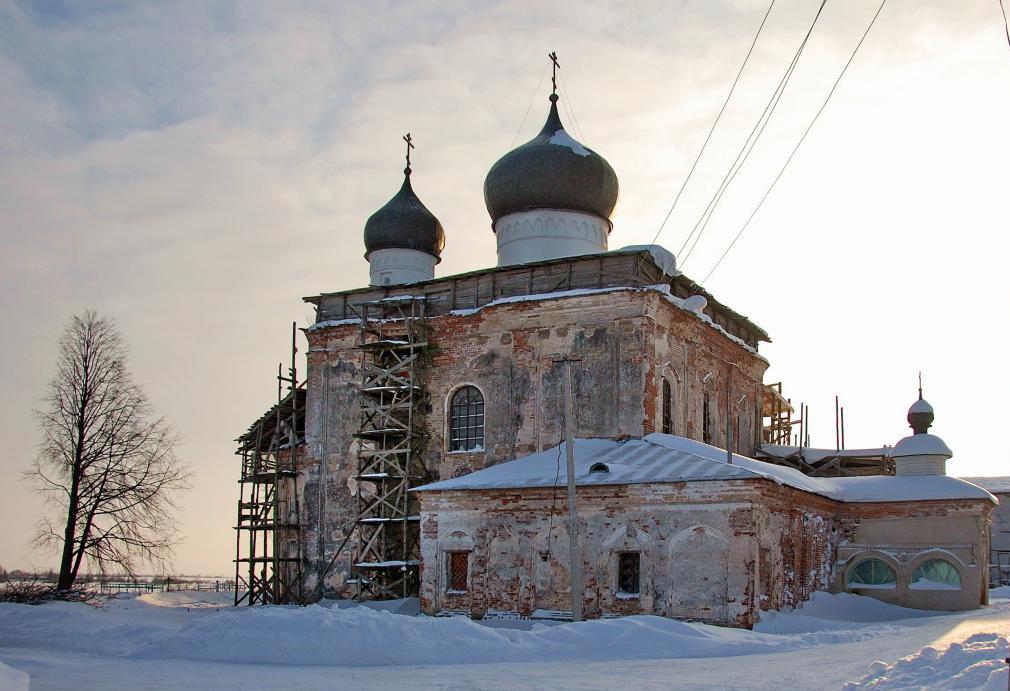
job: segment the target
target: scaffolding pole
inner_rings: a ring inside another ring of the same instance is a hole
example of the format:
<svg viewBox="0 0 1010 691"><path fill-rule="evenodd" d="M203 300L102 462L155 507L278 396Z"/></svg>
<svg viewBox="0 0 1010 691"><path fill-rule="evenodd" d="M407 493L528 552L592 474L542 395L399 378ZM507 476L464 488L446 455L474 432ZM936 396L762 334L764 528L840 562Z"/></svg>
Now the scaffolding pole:
<svg viewBox="0 0 1010 691"><path fill-rule="evenodd" d="M277 381L277 404L261 417L239 438L237 454L241 457L240 491L236 526L236 576L235 605L302 603L302 566L303 562L300 508L297 489L297 457L304 440L305 387L296 383L297 326L292 323L291 363L287 373L278 364Z"/></svg>

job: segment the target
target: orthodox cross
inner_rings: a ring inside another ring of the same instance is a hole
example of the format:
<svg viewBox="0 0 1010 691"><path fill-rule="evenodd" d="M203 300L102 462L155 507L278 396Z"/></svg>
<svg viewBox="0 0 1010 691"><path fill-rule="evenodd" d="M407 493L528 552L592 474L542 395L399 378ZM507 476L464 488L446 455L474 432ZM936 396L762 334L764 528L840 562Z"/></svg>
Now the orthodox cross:
<svg viewBox="0 0 1010 691"><path fill-rule="evenodd" d="M918 374L919 388L918 386L919 398L921 401L922 397L922 375L920 370Z"/></svg>
<svg viewBox="0 0 1010 691"><path fill-rule="evenodd" d="M406 162L407 166L406 168L405 173L409 175L411 171L410 164L410 153L411 149L415 148L412 142L411 134L409 132L401 138L407 143L406 158Z"/></svg>
<svg viewBox="0 0 1010 691"><path fill-rule="evenodd" d="M557 75L557 71L560 67L556 53L557 52L551 52L548 57L549 57L552 63L552 94L556 95L557 91L557 83L556 79Z"/></svg>

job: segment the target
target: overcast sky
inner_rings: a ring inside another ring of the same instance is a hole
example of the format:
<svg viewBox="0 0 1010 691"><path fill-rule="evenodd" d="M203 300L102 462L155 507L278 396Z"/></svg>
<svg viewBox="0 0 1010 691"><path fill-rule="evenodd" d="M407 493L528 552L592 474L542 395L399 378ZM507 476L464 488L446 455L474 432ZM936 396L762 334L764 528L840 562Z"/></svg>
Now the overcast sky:
<svg viewBox="0 0 1010 691"><path fill-rule="evenodd" d="M538 131L546 114L549 74L535 95L550 50L558 53L572 117L561 111L570 133L609 159L621 182L610 247L651 242L722 101L767 7L767 2L465 2L411 3L19 1L0 0L0 282L0 423L7 446L0 472L0 566L48 567L55 560L27 546L41 504L18 477L34 455L39 436L33 417L56 359L56 339L70 316L90 306L115 320L131 350L130 367L158 410L176 424L185 442L179 452L192 465L194 490L184 497L178 571L232 574L238 467L232 440L274 401L276 364L287 357L290 322L310 323L312 311L300 298L368 283L361 237L364 221L400 187L404 131L415 139L413 188L447 229L441 276L495 265L494 239L481 194L484 175L497 158ZM1010 297L1006 265L1010 200L1010 56L997 1L890 0L823 115L757 217L705 287L770 332L768 382L783 380L787 397L811 404L813 445L834 445L833 396L845 404L849 447L892 444L908 431L904 420L920 368L938 418L933 430L953 448L952 475L1010 474L1006 449ZM739 229L813 116L876 9L877 0L830 0L773 119L683 270L701 280ZM658 242L675 251L681 246L781 76L817 9L815 0L779 0L702 163Z"/></svg>

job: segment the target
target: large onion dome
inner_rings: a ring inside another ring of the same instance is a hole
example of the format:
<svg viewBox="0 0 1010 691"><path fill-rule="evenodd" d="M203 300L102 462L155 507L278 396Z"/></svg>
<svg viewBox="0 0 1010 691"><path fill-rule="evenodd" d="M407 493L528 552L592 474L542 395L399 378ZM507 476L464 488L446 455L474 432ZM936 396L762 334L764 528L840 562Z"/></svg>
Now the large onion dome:
<svg viewBox="0 0 1010 691"><path fill-rule="evenodd" d="M485 202L493 223L503 216L513 212L542 208L581 212L598 216L608 222L618 197L618 179L610 164L601 156L572 138L565 130L558 114L556 94L552 94L550 112L543 128L534 139L506 154L493 165L486 178L484 188Z"/></svg>
<svg viewBox="0 0 1010 691"><path fill-rule="evenodd" d="M408 166L405 170L404 181L399 191L382 207L368 218L364 231L365 255L366 259L374 251L386 249L406 249L420 251L431 255L440 261L440 255L445 243L444 231L440 222L424 205L415 194L410 183L411 170Z"/></svg>

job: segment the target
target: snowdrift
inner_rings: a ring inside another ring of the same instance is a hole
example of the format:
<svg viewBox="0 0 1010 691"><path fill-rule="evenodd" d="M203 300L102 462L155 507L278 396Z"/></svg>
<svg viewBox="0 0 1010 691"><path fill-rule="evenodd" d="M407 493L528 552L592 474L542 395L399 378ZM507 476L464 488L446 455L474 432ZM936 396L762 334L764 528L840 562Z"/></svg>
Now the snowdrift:
<svg viewBox="0 0 1010 691"><path fill-rule="evenodd" d="M924 647L916 654L902 659L893 665L878 661L872 664L868 675L859 681L845 684L844 691L857 691L863 689L874 689L880 691L894 691L912 689L927 689L941 691L1006 691L1008 675L1007 665L1003 660L1007 653L1008 642L1006 638L995 633L979 633L969 637L962 643L953 643L942 652L931 646Z"/></svg>
<svg viewBox="0 0 1010 691"><path fill-rule="evenodd" d="M219 662L244 663L353 666L515 662L551 662L569 660L642 659L729 656L780 652L830 643L857 641L883 634L887 628L834 630L824 626L800 636L776 635L678 621L652 616L639 616L556 625L533 624L530 630L495 628L461 617L446 618L408 617L362 607L345 609L311 606L303 609L271 608L226 612L191 623L175 633L132 653L133 657L180 658Z"/></svg>

